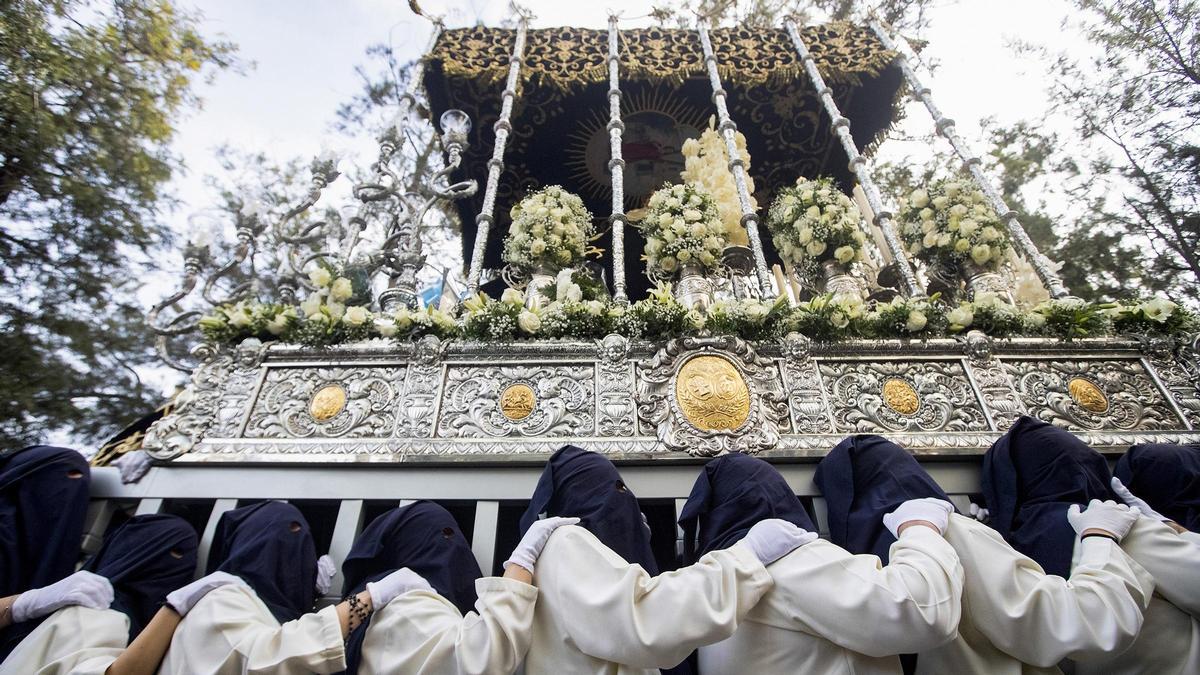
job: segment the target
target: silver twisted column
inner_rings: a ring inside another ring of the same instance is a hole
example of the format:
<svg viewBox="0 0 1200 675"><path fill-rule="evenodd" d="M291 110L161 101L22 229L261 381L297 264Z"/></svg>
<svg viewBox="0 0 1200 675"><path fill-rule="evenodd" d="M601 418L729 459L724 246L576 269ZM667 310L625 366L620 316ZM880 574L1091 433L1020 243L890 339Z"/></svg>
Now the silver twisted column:
<svg viewBox="0 0 1200 675"><path fill-rule="evenodd" d="M618 19L616 15L609 15L608 41L609 97L610 120L606 128L609 134L611 158L609 164L612 194L612 214L611 214L614 298L617 303L628 303L625 277L624 260L624 228L626 217L624 209L623 174L625 163L622 156L622 136L624 128L620 113L621 93L619 83L619 42Z"/></svg>
<svg viewBox="0 0 1200 675"><path fill-rule="evenodd" d="M964 163L992 207L1003 220L1018 249L1030 262L1041 281L1052 297L1059 298L1069 297L1069 291L1018 221L1016 214L1007 204L994 184L981 168L981 160L970 151L955 129L955 122L944 115L932 100L930 89L924 85L904 54L877 19L872 18L867 23L879 39L884 48L896 52L898 64L907 83L929 112L934 122L937 133L948 140L955 152Z"/></svg>
<svg viewBox="0 0 1200 675"><path fill-rule="evenodd" d="M501 111L495 126L495 137L493 153L488 163L488 171L482 208L477 218L477 228L468 277L468 295L478 292L483 269L483 260L490 228L494 221L495 201L507 140L512 128L510 121L525 47L528 24L527 18L522 16L519 22L502 99Z"/></svg>
<svg viewBox="0 0 1200 675"><path fill-rule="evenodd" d="M884 207L878 188L866 167L867 161L858 150L850 131L850 120L843 116L810 53L804 44L794 19L788 16L785 20L785 27L810 79L814 86L848 159L850 167L861 187L874 216L874 224L880 229L887 247L894 260L905 294L910 297L923 297L924 293L894 228L891 215Z"/></svg>
<svg viewBox="0 0 1200 675"><path fill-rule="evenodd" d="M750 247L753 253L760 294L765 298L772 287L771 275L768 270L758 230L759 221L751 203L747 180L746 167L738 154L735 138L737 127L730 117L726 103L726 94L720 80L716 59L709 35L707 18L699 18L697 27L703 51L707 71L713 91L712 98L718 114L719 130L724 140L729 158L729 169L733 175L742 212L741 224L746 228Z"/></svg>

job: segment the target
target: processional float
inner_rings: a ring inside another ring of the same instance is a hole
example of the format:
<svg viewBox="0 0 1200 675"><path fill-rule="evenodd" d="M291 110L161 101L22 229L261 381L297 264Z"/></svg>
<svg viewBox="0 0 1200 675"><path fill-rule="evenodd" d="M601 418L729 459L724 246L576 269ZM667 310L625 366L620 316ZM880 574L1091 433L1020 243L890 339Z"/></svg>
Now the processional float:
<svg viewBox="0 0 1200 675"><path fill-rule="evenodd" d="M1100 450L1116 451L1138 442L1200 442L1200 367L1191 316L1165 299L1103 306L1074 299L924 85L899 39L878 21L801 26L789 18L778 30L711 27L621 29L615 16L606 29L532 28L519 16L513 28L445 28L438 24L367 178L354 187L355 213L337 222L322 220L311 208L339 172L329 157L314 162L311 194L283 215L247 208L238 218L236 244L223 262L197 240L187 246L184 285L149 314L165 360L192 373L185 391L137 439L160 463L421 463L425 466L538 462L567 442L622 460L684 461L737 450L789 462L820 456L848 433L884 434L922 456L976 458L1020 415L1031 415L1072 431ZM873 177L869 156L910 96L922 103L963 164L961 173L904 195L885 195ZM456 302L425 307L417 289L431 221L449 216L461 233L466 294ZM401 170L403 157L427 150L434 143L432 168L416 176ZM279 256L278 267L251 275L245 265L257 250ZM183 310L196 286L209 308ZM172 350L190 334L196 344L185 357Z"/></svg>

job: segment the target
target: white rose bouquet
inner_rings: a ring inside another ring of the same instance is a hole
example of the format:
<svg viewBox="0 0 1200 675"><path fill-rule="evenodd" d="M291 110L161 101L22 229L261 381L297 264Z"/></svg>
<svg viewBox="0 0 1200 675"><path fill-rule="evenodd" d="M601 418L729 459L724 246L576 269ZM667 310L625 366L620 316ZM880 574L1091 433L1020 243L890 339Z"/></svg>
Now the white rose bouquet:
<svg viewBox="0 0 1200 675"><path fill-rule="evenodd" d="M511 209L512 224L504 244L503 260L520 271L531 272L539 268L554 271L580 264L588 251L588 244L593 236L593 217L580 198L558 186L549 186L527 196Z"/></svg>
<svg viewBox="0 0 1200 675"><path fill-rule="evenodd" d="M1007 231L980 191L967 183L951 179L942 179L927 188L916 189L908 197L901 199L900 221L903 223L901 233L910 253L927 264L945 267L958 268L969 261L986 270L996 270L1004 261L1011 246Z"/></svg>
<svg viewBox="0 0 1200 675"><path fill-rule="evenodd" d="M938 301L939 297L936 293L932 298L919 300L897 296L887 303L878 303L865 315L863 323L863 332L869 337L877 338L912 337L926 337L939 334L944 331L947 325L944 309Z"/></svg>
<svg viewBox="0 0 1200 675"><path fill-rule="evenodd" d="M811 282L818 280L821 262L832 261L843 264L862 260L865 237L861 224L861 216L856 204L836 187L832 179L823 177L811 180L801 177L795 186L783 188L768 211L767 224L775 246L783 259L791 264L803 278Z"/></svg>
<svg viewBox="0 0 1200 675"><path fill-rule="evenodd" d="M670 276L685 265L695 264L707 269L715 268L728 240L716 203L711 195L697 184L663 186L651 196L645 216L639 225L646 239L644 258L647 262L647 272L653 278Z"/></svg>

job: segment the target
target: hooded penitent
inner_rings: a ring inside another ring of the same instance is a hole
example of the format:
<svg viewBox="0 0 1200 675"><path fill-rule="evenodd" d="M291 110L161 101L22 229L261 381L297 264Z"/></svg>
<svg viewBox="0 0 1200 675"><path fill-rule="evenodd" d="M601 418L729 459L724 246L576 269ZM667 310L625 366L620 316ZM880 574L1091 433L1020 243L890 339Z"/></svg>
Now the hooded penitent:
<svg viewBox="0 0 1200 675"><path fill-rule="evenodd" d="M362 592L368 582L376 581L401 568L408 568L426 580L438 594L450 601L464 614L471 610L477 598L474 581L483 576L470 546L453 517L446 509L433 502L418 501L379 516L360 534L342 566L347 595ZM347 673L357 673L368 620L351 635L347 645Z"/></svg>
<svg viewBox="0 0 1200 675"><path fill-rule="evenodd" d="M883 524L883 517L906 501L931 497L949 501L947 495L910 454L898 445L880 436L862 435L845 439L829 452L818 465L814 479L827 502L831 541L854 554L875 554L886 564L889 558L889 549L896 539Z"/></svg>
<svg viewBox="0 0 1200 675"><path fill-rule="evenodd" d="M778 470L763 460L740 453L731 453L709 461L697 479L679 518L684 534L685 562L689 564L710 551L727 548L741 540L755 523L770 518L783 519L809 531L818 531L801 503Z"/></svg>
<svg viewBox="0 0 1200 675"><path fill-rule="evenodd" d="M658 568L652 553L649 536L636 497L625 485L615 466L607 458L574 446L564 446L550 458L536 487L530 504L520 521L522 535L542 515L581 518L580 525L628 562L639 564L652 575L657 575Z"/></svg>
<svg viewBox="0 0 1200 675"><path fill-rule="evenodd" d="M187 522L175 515L138 515L120 526L106 538L100 550L83 567L108 579L113 584L114 598L112 608L126 614L130 620L130 640L136 637L159 609L168 594L192 581L197 565L197 534Z"/></svg>
<svg viewBox="0 0 1200 675"><path fill-rule="evenodd" d="M1200 447L1195 446L1168 444L1145 444L1133 446L1117 463L1114 473L1134 495L1144 500L1157 512L1194 532L1200 532Z"/></svg>
<svg viewBox="0 0 1200 675"><path fill-rule="evenodd" d="M279 622L293 621L311 610L315 601L316 561L315 545L307 521L297 508L289 504L271 501L234 509L224 514L218 523L208 565L208 572L223 571L240 577L252 588Z"/></svg>
<svg viewBox="0 0 1200 675"><path fill-rule="evenodd" d="M88 502L90 473L86 459L74 449L47 446L33 446L0 455L0 598L49 585L71 574L79 559L83 528ZM0 661L4 658L41 621L28 621L0 630Z"/></svg>
<svg viewBox="0 0 1200 675"><path fill-rule="evenodd" d="M1111 490L1109 468L1103 457L1069 432L1030 417L1021 417L1006 434L996 442L984 457L981 480L984 495L991 513L991 524L1014 548L1038 562L1046 572L1064 577L1069 576L1076 533L1067 520L1067 511L1072 504L1087 505L1092 499L1109 500L1116 499Z"/></svg>

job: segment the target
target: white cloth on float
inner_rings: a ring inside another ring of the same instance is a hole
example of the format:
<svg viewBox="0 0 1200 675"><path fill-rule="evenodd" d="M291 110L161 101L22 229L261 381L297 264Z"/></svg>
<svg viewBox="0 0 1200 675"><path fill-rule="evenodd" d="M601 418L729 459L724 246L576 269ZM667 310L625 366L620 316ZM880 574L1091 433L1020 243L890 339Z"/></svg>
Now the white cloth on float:
<svg viewBox="0 0 1200 675"><path fill-rule="evenodd" d="M1091 537L1075 545L1077 560L1068 579L1046 574L1037 562L1013 549L997 531L972 519L953 513L945 538L958 554L965 574L962 617L957 638L941 647L918 653L917 674L974 673L1008 675L1061 672L1057 664L1067 658L1099 658L1128 649L1143 624L1143 611L1154 587L1151 576L1108 538Z"/></svg>
<svg viewBox="0 0 1200 675"><path fill-rule="evenodd" d="M657 675L659 669L675 666L698 647L730 637L744 616L772 586L771 577L758 559L743 544L710 552L693 565L652 577L639 565L628 563L581 526L564 526L553 532L536 565L535 578L539 593L533 621L532 644L524 664L525 675Z"/></svg>
<svg viewBox="0 0 1200 675"><path fill-rule="evenodd" d="M363 641L359 671L363 675L509 675L515 671L528 651L532 637L532 622L538 591L534 586L510 579L490 577L476 580L475 585L478 597L474 610L463 616L453 604L434 592L422 590L408 592L398 597L374 614Z"/></svg>
<svg viewBox="0 0 1200 675"><path fill-rule="evenodd" d="M345 670L344 640L335 607L329 606L315 613L306 614L295 620L280 624L250 587L229 584L213 590L197 603L178 626L159 671L159 675L240 675L244 673L270 673L274 675L327 674Z"/></svg>
<svg viewBox="0 0 1200 675"><path fill-rule="evenodd" d="M889 550L890 563L883 567L877 555L854 555L828 541L818 540L800 547L767 567L776 584L748 614L731 639L699 649L700 672L706 675L746 673L803 673L816 675L840 673L896 675L902 672L898 655L934 647L952 639L958 626L964 577L955 552L938 533L925 526L907 528Z"/></svg>
<svg viewBox="0 0 1200 675"><path fill-rule="evenodd" d="M1195 537L1183 536L1157 520L1142 516L1123 540L1121 546L1129 556L1147 570L1154 578L1154 594L1145 613L1145 620L1140 633L1130 648L1114 658L1095 662L1076 664L1076 675L1131 675L1137 673L1161 675L1194 675L1200 672L1200 541Z"/></svg>
<svg viewBox="0 0 1200 675"><path fill-rule="evenodd" d="M21 641L0 666L0 675L103 675L111 663L117 659L127 646L129 631L129 619L125 614L111 609L100 610L79 606L71 606L60 609L49 616L33 631Z"/></svg>

